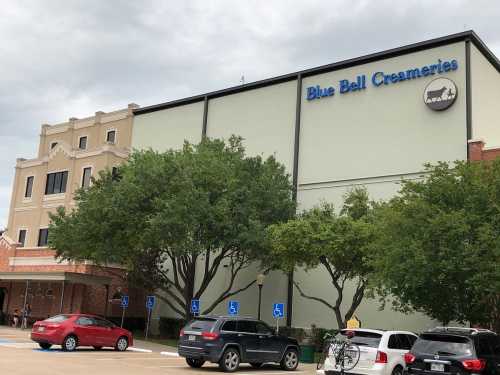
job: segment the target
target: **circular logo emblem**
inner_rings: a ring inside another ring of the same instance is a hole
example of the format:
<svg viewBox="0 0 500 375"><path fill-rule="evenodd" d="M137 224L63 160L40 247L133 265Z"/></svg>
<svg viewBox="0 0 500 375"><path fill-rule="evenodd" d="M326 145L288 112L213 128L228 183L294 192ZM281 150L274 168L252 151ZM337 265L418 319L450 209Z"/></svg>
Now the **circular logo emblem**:
<svg viewBox="0 0 500 375"><path fill-rule="evenodd" d="M425 88L423 96L424 102L430 109L438 111L444 110L450 107L454 103L457 96L457 88L454 82L450 79L440 77L442 78L437 78L430 82Z"/></svg>

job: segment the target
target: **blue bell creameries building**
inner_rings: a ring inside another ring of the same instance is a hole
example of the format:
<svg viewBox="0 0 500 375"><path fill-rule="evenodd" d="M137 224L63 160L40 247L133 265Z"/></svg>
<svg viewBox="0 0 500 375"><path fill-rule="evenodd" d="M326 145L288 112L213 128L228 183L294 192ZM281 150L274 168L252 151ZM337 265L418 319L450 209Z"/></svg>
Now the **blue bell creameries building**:
<svg viewBox="0 0 500 375"><path fill-rule="evenodd" d="M292 177L300 210L310 208L324 200L340 206L344 193L354 186L365 186L373 199L388 199L398 191L400 179L419 179L424 162L464 160L468 159L468 143L481 138L488 146L500 146L500 62L472 30L235 87L141 108L134 110L133 147L163 150L180 148L185 140L198 143L203 136L228 139L233 133L244 137L248 154L275 155L286 167ZM337 327L332 311L321 304L302 298L286 275L276 272L266 278L263 289L263 319L271 321L273 302L285 302L288 324L306 328L312 324L322 327ZM365 327L392 328L419 330L438 324L422 314L404 315L390 310L378 311L379 303L366 298L356 313ZM293 277L305 292L333 301L335 295L325 270L320 269L307 272L300 269ZM241 314L255 315L258 295L256 286L235 297L241 302ZM175 316L166 306L159 304L154 316ZM242 284L254 279L258 270L248 270L240 280ZM213 285L215 289L225 287L225 276L223 269ZM203 295L201 304L207 306L213 296ZM222 303L216 313L226 313L226 306ZM352 289L344 297L344 301L352 298Z"/></svg>

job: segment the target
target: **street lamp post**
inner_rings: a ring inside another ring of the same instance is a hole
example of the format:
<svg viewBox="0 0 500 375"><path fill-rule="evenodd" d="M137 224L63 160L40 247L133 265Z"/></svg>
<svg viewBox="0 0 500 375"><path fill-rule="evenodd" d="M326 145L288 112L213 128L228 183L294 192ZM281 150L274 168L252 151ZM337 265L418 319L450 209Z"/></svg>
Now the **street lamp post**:
<svg viewBox="0 0 500 375"><path fill-rule="evenodd" d="M261 305L262 289L265 277L265 275L263 274L258 274L256 280L259 290L258 305L258 318L260 321L261 317Z"/></svg>

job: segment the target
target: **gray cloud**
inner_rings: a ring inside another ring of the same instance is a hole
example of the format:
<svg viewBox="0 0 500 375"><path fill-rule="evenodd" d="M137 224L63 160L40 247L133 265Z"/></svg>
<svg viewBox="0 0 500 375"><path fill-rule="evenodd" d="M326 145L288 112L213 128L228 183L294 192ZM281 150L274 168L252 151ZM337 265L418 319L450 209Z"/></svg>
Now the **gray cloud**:
<svg viewBox="0 0 500 375"><path fill-rule="evenodd" d="M124 107L129 101L146 105L236 85L243 73L248 82L470 29L474 29L493 51L500 55L500 36L496 19L500 19L500 7L497 1L316 1L205 1L48 1L4 1L0 10L0 81L0 227L6 225L15 161L16 157L35 157L40 124L61 122L72 116L81 117L90 115L99 110L108 111Z"/></svg>

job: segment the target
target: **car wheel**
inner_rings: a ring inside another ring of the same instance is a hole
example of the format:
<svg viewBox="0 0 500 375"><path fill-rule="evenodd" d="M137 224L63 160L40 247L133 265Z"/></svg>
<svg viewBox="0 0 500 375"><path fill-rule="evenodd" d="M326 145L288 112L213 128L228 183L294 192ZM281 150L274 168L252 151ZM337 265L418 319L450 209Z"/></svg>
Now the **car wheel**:
<svg viewBox="0 0 500 375"><path fill-rule="evenodd" d="M205 362L205 361L201 359L191 358L186 358L186 361L189 366L193 368L201 368Z"/></svg>
<svg viewBox="0 0 500 375"><path fill-rule="evenodd" d="M299 362L299 358L297 350L293 349L287 349L285 352L283 357L280 363L280 365L283 370L290 371L294 371L298 366Z"/></svg>
<svg viewBox="0 0 500 375"><path fill-rule="evenodd" d="M42 349L47 350L51 348L52 344L46 343L39 343L39 345Z"/></svg>
<svg viewBox="0 0 500 375"><path fill-rule="evenodd" d="M391 375L403 375L403 368L400 366L396 366L393 370Z"/></svg>
<svg viewBox="0 0 500 375"><path fill-rule="evenodd" d="M250 362L250 365L254 368L258 368L262 367L263 363L259 362Z"/></svg>
<svg viewBox="0 0 500 375"><path fill-rule="evenodd" d="M228 372L233 372L237 370L239 366L240 362L240 355L237 349L233 348L229 348L224 351L224 352L219 362L219 366L223 371Z"/></svg>
<svg viewBox="0 0 500 375"><path fill-rule="evenodd" d="M115 350L120 351L125 351L128 347L128 340L126 337L122 336L117 341L115 345Z"/></svg>
<svg viewBox="0 0 500 375"><path fill-rule="evenodd" d="M102 348L102 346L93 346L95 350L101 350Z"/></svg>
<svg viewBox="0 0 500 375"><path fill-rule="evenodd" d="M78 344L78 342L77 337L73 335L68 335L64 340L62 344L62 347L63 351L74 351L76 348Z"/></svg>

